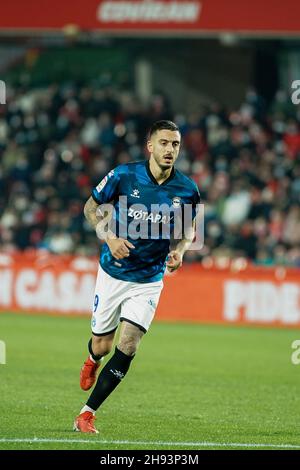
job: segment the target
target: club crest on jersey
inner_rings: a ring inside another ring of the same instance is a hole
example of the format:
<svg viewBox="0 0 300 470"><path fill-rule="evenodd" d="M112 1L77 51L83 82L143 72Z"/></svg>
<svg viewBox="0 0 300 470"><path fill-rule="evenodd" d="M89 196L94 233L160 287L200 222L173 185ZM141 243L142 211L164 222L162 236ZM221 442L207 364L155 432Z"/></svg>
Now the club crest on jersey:
<svg viewBox="0 0 300 470"><path fill-rule="evenodd" d="M180 207L181 202L181 198L179 197L174 197L172 200L172 206L176 208L176 207Z"/></svg>
<svg viewBox="0 0 300 470"><path fill-rule="evenodd" d="M131 194L131 196L136 198L140 198L139 192L140 193L138 189L134 189Z"/></svg>

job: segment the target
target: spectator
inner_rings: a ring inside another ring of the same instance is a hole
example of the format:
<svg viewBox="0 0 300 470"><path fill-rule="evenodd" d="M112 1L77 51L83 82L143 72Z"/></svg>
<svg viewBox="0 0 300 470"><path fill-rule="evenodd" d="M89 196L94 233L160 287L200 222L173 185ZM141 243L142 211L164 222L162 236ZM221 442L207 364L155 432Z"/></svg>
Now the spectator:
<svg viewBox="0 0 300 470"><path fill-rule="evenodd" d="M177 121L182 133L182 149L177 164L179 169L189 174L198 185L205 208L205 246L201 252L188 255L189 261L218 259L220 263L243 256L259 265L281 264L300 268L300 145L299 112L290 102L284 90L279 90L269 111L264 101L253 88L248 90L244 101L238 109L223 109L217 102L189 114L173 116L169 101L161 94L154 95L148 108L141 104L131 91L107 87L99 90L92 84L86 83L79 87L72 83L56 83L40 89L23 88L12 90L0 119L0 249L8 251L31 248L45 248L56 253L97 254L98 243L83 217L83 206L90 194L91 187L99 182L108 171L119 164L145 157L144 133L155 119L167 118Z"/></svg>

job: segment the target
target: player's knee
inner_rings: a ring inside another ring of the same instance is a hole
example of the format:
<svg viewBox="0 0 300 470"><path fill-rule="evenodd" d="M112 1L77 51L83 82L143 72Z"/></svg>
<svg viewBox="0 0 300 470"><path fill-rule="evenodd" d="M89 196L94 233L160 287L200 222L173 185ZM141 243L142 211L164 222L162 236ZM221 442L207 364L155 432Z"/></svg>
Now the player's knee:
<svg viewBox="0 0 300 470"><path fill-rule="evenodd" d="M122 339L121 339L118 345L118 349L128 356L131 356L135 354L137 350L138 344L138 342L135 337L127 337Z"/></svg>

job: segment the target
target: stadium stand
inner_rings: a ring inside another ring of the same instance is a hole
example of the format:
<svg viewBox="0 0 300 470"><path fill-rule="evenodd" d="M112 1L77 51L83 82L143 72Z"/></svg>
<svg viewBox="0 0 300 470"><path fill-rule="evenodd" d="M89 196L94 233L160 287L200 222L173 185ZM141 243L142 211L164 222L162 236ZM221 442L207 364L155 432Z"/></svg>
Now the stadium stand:
<svg viewBox="0 0 300 470"><path fill-rule="evenodd" d="M239 109L225 109L217 102L185 115L174 114L167 99L162 95L154 95L148 107L143 106L131 92L108 86L101 88L87 82L80 85L68 82L50 84L44 88L22 86L8 90L7 106L1 108L0 123L0 249L10 252L35 248L48 250L54 253L96 254L99 248L96 237L83 219L83 206L92 189L111 168L119 164L146 158L145 134L153 121L166 118L174 120L180 127L184 144L176 167L191 176L198 185L205 208L205 245L201 252L187 252L186 261L203 261L210 257L241 257L260 265L280 265L300 267L300 132L299 127L300 109L292 104L287 93L280 89L269 107L254 89L249 89Z"/></svg>

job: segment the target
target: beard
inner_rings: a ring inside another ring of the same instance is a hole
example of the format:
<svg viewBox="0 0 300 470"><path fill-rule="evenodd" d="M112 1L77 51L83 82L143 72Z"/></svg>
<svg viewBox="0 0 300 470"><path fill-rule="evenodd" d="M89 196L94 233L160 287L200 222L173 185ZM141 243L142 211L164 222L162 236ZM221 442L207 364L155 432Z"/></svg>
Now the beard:
<svg viewBox="0 0 300 470"><path fill-rule="evenodd" d="M164 158L167 156L159 158L155 158L155 160L157 164L161 170L167 170L173 167L175 161L174 157L170 157L169 161Z"/></svg>

